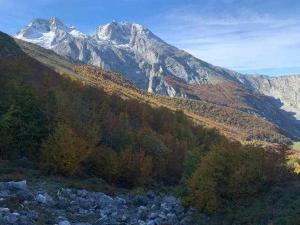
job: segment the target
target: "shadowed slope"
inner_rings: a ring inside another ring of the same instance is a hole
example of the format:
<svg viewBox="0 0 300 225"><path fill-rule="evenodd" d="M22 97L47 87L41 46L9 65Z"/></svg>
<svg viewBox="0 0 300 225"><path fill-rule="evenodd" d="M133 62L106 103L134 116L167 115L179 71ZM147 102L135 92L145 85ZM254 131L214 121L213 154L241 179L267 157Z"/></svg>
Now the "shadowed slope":
<svg viewBox="0 0 300 225"><path fill-rule="evenodd" d="M204 98L201 91L194 97L198 100L179 98L173 98L158 96L140 90L120 75L110 72L102 70L96 67L84 66L77 66L71 61L58 55L53 52L34 45L19 40L15 40L4 34L1 34L2 46L11 46L14 54L1 60L0 70L6 70L6 73L15 76L22 76L30 82L36 85L42 95L44 90L43 85L54 85L58 82L55 76L61 75L66 76L89 85L94 85L111 94L113 93L125 98L133 98L150 104L154 106L164 106L173 110L182 109L187 115L195 120L195 121L210 127L215 127L227 135L234 139L245 141L250 141L257 140L265 142L286 142L287 140L284 136L284 132L271 123L264 120L255 115L249 114L246 110L237 109L226 101L222 105L219 101L215 101L219 95L217 94L215 99ZM212 86L205 90L214 92L217 86ZM232 98L232 93L228 93L228 95L224 95L224 99ZM40 81L41 77L47 80L47 84ZM0 53L4 55L5 48L1 48ZM28 75L29 71L36 76ZM241 106L242 109L246 108L246 106ZM234 98L231 102L234 102Z"/></svg>

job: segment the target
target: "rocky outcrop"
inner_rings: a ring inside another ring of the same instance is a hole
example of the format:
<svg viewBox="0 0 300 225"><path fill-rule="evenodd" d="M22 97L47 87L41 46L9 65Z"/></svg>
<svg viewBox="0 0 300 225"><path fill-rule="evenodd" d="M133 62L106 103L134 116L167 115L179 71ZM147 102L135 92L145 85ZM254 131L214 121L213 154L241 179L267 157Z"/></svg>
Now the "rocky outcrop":
<svg viewBox="0 0 300 225"><path fill-rule="evenodd" d="M86 190L82 190L58 188L49 190L45 183L41 186L32 185L29 188L24 180L19 182L0 182L0 224L15 224L22 225L45 224L72 225L106 225L128 224L135 225L155 225L166 224L179 225L189 224L193 211L185 209L176 197L150 192L140 195L136 195L126 194L113 197L100 192L90 192Z"/></svg>
<svg viewBox="0 0 300 225"><path fill-rule="evenodd" d="M269 77L267 76L251 76L247 77L247 85L251 88L265 95L274 97L280 101L282 105L280 107L286 111L294 113L296 118L300 121L300 75L292 75L290 76Z"/></svg>
<svg viewBox="0 0 300 225"><path fill-rule="evenodd" d="M173 97L178 96L182 96L182 93L177 93L169 84L165 82L165 77L169 76L188 84L210 84L225 80L237 81L238 73L222 68L214 66L194 57L186 52L176 48L168 44L153 34L150 30L139 24L124 22L114 22L104 25L98 26L94 35L88 35L84 34L72 27L66 26L56 18L51 18L50 20L36 19L31 22L14 37L37 44L45 48L50 49L61 55L70 57L74 60L101 67L105 69L120 73L140 88L156 93L168 95Z"/></svg>
<svg viewBox="0 0 300 225"><path fill-rule="evenodd" d="M222 106L231 107L237 110L259 117L272 123L278 127L285 136L294 139L300 138L299 83L299 77L295 76L275 78L260 76L247 76L234 71L212 65L168 44L153 34L150 30L139 24L123 22L113 22L102 26L98 26L94 35L86 35L72 27L66 26L55 17L49 20L35 19L19 32L15 37L41 46L54 51L60 55L69 57L73 60L93 65L122 74L137 87L149 92L172 97L188 98L196 100L202 100ZM236 88L241 91L235 92Z"/></svg>

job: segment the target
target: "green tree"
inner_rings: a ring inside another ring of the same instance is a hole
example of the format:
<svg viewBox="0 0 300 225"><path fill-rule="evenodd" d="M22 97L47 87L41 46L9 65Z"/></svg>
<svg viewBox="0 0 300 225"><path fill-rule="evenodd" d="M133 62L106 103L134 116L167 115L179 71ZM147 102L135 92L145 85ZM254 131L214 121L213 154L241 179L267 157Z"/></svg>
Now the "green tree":
<svg viewBox="0 0 300 225"><path fill-rule="evenodd" d="M7 83L4 94L1 98L2 111L2 115L0 115L0 156L5 159L14 159L23 157L27 157L33 159L37 159L39 155L39 150L42 140L46 138L49 132L47 119L41 109L40 104L33 92L30 88L13 80Z"/></svg>
<svg viewBox="0 0 300 225"><path fill-rule="evenodd" d="M190 202L194 206L201 211L210 213L223 210L226 206L226 201L232 201L237 202L241 199L253 196L257 193L262 190L268 178L265 175L264 170L264 166L267 159L265 151L259 147L242 146L240 143L231 143L224 146L215 146L206 156L202 158L198 167L192 176L188 181L188 185L191 191Z"/></svg>
<svg viewBox="0 0 300 225"><path fill-rule="evenodd" d="M137 145L137 149L141 152L145 152L146 156L151 156L153 160L153 176L158 178L162 178L165 176L167 161L167 155L168 149L166 145L164 143L161 138L157 137L153 132L145 130L144 130L139 133L139 134L137 138L138 142Z"/></svg>
<svg viewBox="0 0 300 225"><path fill-rule="evenodd" d="M89 147L85 140L76 134L76 132L67 125L59 122L53 134L44 142L42 146L41 163L41 168L49 172L55 173L59 173L63 175L72 175L77 174L81 171L83 163L89 155L90 151Z"/></svg>
<svg viewBox="0 0 300 225"><path fill-rule="evenodd" d="M118 169L118 154L114 150L107 148L103 147L99 147L94 149L87 159L86 168L88 172L99 177L100 177L106 181L111 184L113 184L117 182L119 172Z"/></svg>

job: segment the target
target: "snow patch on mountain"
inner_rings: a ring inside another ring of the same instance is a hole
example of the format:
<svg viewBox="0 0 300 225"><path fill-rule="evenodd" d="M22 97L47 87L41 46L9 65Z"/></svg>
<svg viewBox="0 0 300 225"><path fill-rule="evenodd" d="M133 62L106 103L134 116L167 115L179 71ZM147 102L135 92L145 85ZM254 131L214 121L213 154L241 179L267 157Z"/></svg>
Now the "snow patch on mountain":
<svg viewBox="0 0 300 225"><path fill-rule="evenodd" d="M215 67L200 60L183 51L176 48L166 43L158 37L153 34L150 30L140 24L124 22L114 22L98 26L94 35L88 35L81 32L75 28L66 26L58 18L52 18L48 20L40 19L33 20L14 37L54 50L57 53L90 64L121 73L139 87L150 92L156 92L162 88L160 80L167 76L182 80L184 82L190 84L213 83L221 79L236 79L233 73L221 68ZM169 88L163 91L170 96L174 96L175 91ZM152 81L155 77L155 82ZM166 88L168 86L162 85Z"/></svg>
<svg viewBox="0 0 300 225"><path fill-rule="evenodd" d="M299 94L299 75L295 78L270 79L268 78L254 78L240 74L234 71L212 65L192 56L186 52L168 44L155 35L148 29L140 24L124 22L114 22L98 26L96 29L95 34L91 35L84 34L72 26L69 27L65 25L58 19L54 17L48 20L40 19L36 19L32 21L19 32L14 37L37 44L45 48L50 49L61 55L69 57L77 61L93 65L122 74L136 86L149 92L174 97L184 97L188 96L185 90L176 90L176 88L166 82L166 77L183 83L189 85L213 84L225 81L229 81L242 86L272 97L279 98L283 105L283 109L296 113L298 119L300 117Z"/></svg>

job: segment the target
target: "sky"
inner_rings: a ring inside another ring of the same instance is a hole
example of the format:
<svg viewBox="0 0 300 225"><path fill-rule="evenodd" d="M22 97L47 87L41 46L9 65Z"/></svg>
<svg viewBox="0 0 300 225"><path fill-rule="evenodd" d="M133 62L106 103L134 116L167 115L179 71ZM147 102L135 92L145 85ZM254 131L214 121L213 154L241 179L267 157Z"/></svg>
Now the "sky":
<svg viewBox="0 0 300 225"><path fill-rule="evenodd" d="M199 58L215 65L221 66L244 73L253 74L279 75L290 74L300 74L300 0L0 0L0 30L13 35L34 18L48 18L56 16L67 25L73 25L83 32L93 34L99 25L114 21L125 21L139 23L147 27L155 34L167 42L190 53Z"/></svg>

